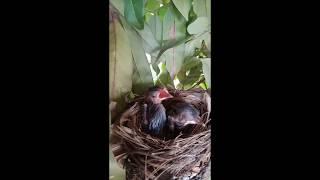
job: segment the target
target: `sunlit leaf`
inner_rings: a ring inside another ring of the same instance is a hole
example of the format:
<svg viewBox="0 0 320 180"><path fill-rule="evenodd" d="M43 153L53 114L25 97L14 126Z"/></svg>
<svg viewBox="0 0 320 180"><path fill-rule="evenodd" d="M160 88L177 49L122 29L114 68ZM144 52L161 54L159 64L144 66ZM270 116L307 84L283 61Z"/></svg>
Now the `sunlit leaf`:
<svg viewBox="0 0 320 180"><path fill-rule="evenodd" d="M152 16L153 18L153 14L149 12L146 12L144 16L144 19L147 24Z"/></svg>
<svg viewBox="0 0 320 180"><path fill-rule="evenodd" d="M165 63L162 63L158 66L160 66L160 72L158 76L158 80L156 81L156 85L157 85L166 86L164 87L173 86L174 88L174 84L173 81L170 76L169 72L167 70Z"/></svg>
<svg viewBox="0 0 320 180"><path fill-rule="evenodd" d="M163 0L161 1L165 4L169 4L171 0Z"/></svg>
<svg viewBox="0 0 320 180"><path fill-rule="evenodd" d="M187 29L189 34L199 34L208 30L209 28L209 21L207 17L198 17L195 21L190 24Z"/></svg>
<svg viewBox="0 0 320 180"><path fill-rule="evenodd" d="M153 70L156 72L157 76L160 72L160 68L159 70L158 64L154 63L152 64Z"/></svg>
<svg viewBox="0 0 320 180"><path fill-rule="evenodd" d="M210 12L208 12L211 7L207 7L206 1L212 1L210 0L194 0L193 7L194 12L196 13L198 17L208 17L208 13Z"/></svg>
<svg viewBox="0 0 320 180"><path fill-rule="evenodd" d="M168 10L168 7L167 6L163 6L159 9L158 14L160 19L162 22Z"/></svg>
<svg viewBox="0 0 320 180"><path fill-rule="evenodd" d="M160 8L160 2L157 0L148 0L146 3L145 8L147 11L151 11L152 12Z"/></svg>
<svg viewBox="0 0 320 180"><path fill-rule="evenodd" d="M203 82L199 84L199 87L205 90L207 89L207 87L205 83Z"/></svg>

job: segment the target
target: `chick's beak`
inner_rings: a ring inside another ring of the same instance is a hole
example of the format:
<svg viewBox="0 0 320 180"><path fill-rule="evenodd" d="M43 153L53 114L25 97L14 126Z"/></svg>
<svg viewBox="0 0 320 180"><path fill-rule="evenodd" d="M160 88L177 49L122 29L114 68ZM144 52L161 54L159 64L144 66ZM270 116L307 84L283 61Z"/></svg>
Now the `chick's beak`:
<svg viewBox="0 0 320 180"><path fill-rule="evenodd" d="M160 90L160 92L159 97L161 101L166 99L173 98L173 96L165 89L164 89Z"/></svg>

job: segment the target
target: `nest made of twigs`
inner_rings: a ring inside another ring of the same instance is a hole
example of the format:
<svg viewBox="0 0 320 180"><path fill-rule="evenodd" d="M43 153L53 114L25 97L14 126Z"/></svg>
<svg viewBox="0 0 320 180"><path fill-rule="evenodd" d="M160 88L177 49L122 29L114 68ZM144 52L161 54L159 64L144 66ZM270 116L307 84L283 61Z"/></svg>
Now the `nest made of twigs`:
<svg viewBox="0 0 320 180"><path fill-rule="evenodd" d="M199 110L201 119L205 126L197 125L193 125L192 130L190 134L181 134L173 139L161 139L150 135L142 131L142 111L143 97L138 97L132 101L132 105L122 114L121 118L112 125L112 133L111 140L112 150L119 164L126 169L127 175L127 179L176 179L186 179L184 177L189 177L189 179L204 179L203 174L207 171L211 156L211 127L210 123L211 101L210 95L203 90L199 89L184 91L168 90L173 96L183 98L186 102L190 103ZM200 176L203 178L195 178Z"/></svg>

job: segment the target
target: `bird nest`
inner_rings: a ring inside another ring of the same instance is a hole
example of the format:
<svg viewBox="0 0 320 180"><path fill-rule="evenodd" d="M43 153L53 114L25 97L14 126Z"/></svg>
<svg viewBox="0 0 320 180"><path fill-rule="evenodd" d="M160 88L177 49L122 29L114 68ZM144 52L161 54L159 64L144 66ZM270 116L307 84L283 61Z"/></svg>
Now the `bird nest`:
<svg viewBox="0 0 320 180"><path fill-rule="evenodd" d="M211 155L211 120L210 116L211 108L211 97L206 91L199 89L195 89L186 91L170 90L169 88L169 93L175 97L179 97L191 104L199 110L201 119L204 125L192 125L191 130L187 133L181 133L176 137L172 139L167 139L154 137L142 131L143 96L135 98L131 103L128 108L112 126L111 143L112 151L117 161L122 167L126 169L126 180L170 179L207 179L209 174Z"/></svg>

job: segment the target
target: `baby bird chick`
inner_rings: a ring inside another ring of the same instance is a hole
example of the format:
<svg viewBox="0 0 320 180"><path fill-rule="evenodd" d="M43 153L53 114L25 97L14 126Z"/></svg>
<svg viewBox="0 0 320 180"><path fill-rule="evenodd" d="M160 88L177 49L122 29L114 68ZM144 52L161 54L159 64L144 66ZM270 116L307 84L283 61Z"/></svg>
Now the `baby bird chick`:
<svg viewBox="0 0 320 180"><path fill-rule="evenodd" d="M199 111L192 105L191 104L186 102L182 99L178 98L173 98L163 102L164 106L167 110L168 123L169 129L173 134L179 133L180 131L184 130L185 127L190 124L202 124Z"/></svg>
<svg viewBox="0 0 320 180"><path fill-rule="evenodd" d="M167 121L166 114L166 110L163 105L162 102L163 100L168 99L173 97L167 90L166 88L154 87L153 87L149 89L145 95L145 100L143 116L143 121L144 129L146 129L146 131L152 135L157 136L163 136L163 132L164 128L166 125Z"/></svg>

